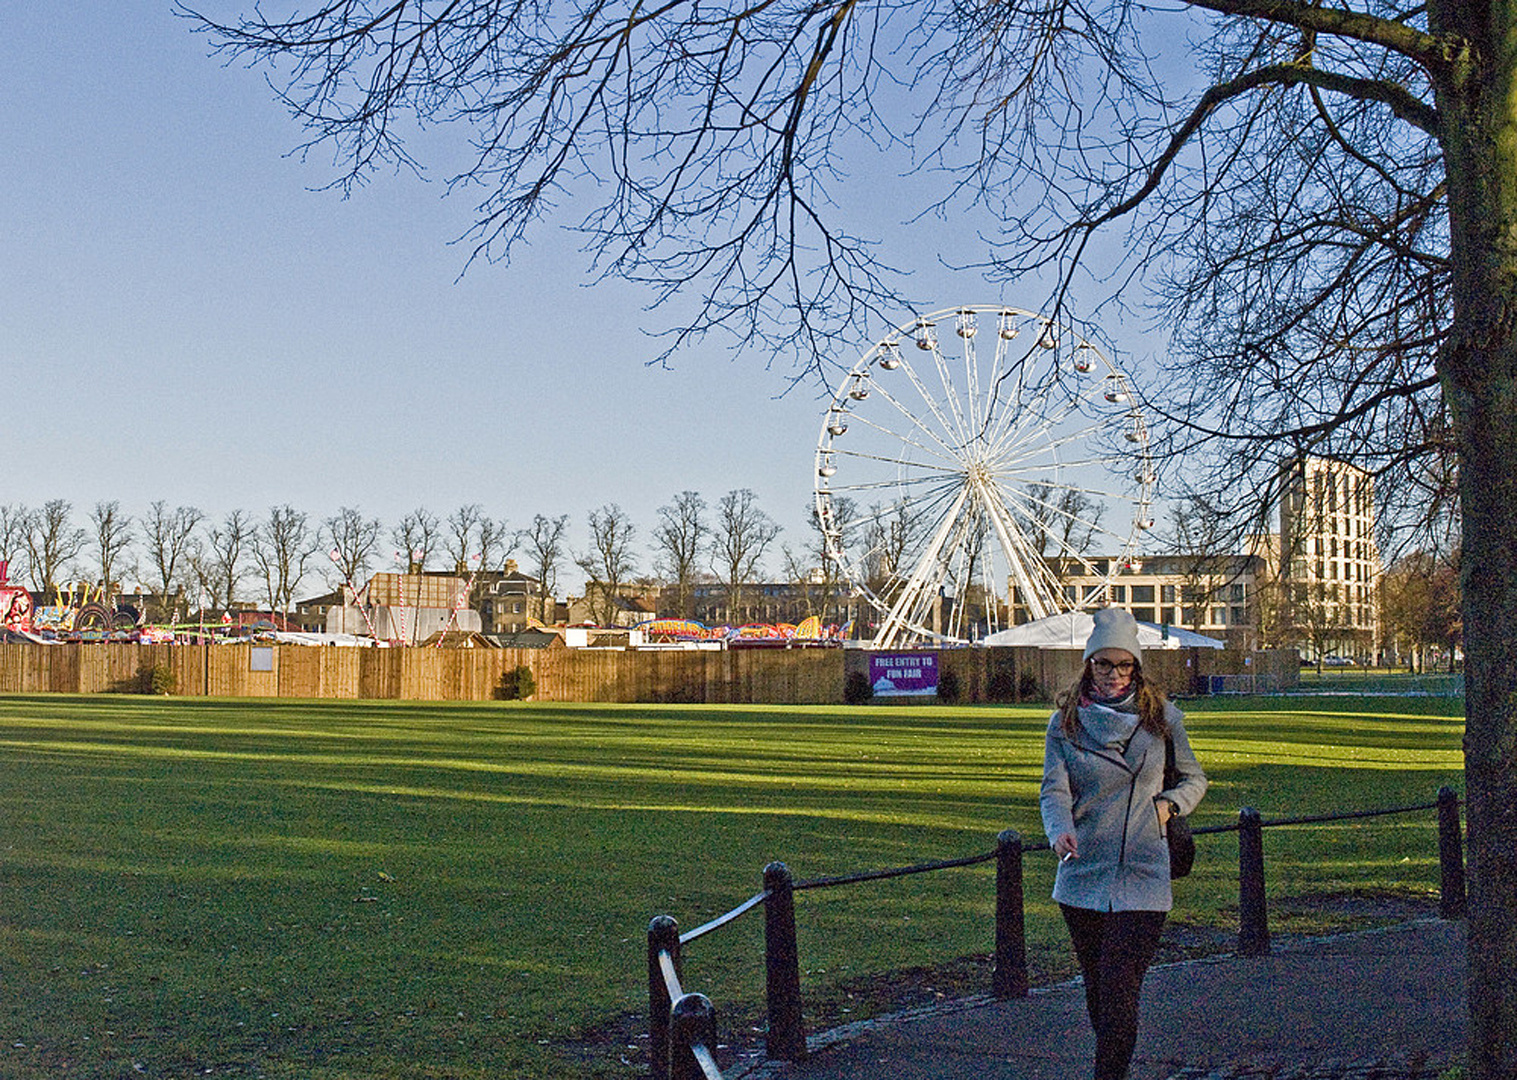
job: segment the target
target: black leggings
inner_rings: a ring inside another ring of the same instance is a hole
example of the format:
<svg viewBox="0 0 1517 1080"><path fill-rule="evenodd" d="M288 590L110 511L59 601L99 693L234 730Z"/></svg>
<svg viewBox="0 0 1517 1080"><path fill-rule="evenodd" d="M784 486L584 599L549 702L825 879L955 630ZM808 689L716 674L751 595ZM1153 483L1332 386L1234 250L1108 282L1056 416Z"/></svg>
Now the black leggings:
<svg viewBox="0 0 1517 1080"><path fill-rule="evenodd" d="M1119 1080L1126 1074L1136 1043L1140 988L1155 953L1166 916L1165 912L1149 911L1102 912L1060 905L1083 973L1088 1013L1097 1039L1094 1080Z"/></svg>

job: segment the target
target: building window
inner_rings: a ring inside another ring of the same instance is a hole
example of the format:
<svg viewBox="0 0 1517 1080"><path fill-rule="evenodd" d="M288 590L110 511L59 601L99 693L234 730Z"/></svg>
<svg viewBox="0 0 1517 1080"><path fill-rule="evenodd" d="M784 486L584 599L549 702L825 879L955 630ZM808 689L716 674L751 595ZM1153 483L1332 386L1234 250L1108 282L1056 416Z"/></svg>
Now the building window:
<svg viewBox="0 0 1517 1080"><path fill-rule="evenodd" d="M1135 585L1131 587L1131 599L1134 604L1152 604L1155 598L1153 585Z"/></svg>
<svg viewBox="0 0 1517 1080"><path fill-rule="evenodd" d="M1122 585L1110 586L1110 599L1113 604L1126 604L1127 587Z"/></svg>
<svg viewBox="0 0 1517 1080"><path fill-rule="evenodd" d="M1136 607L1132 609L1132 613L1136 621L1151 623L1155 622L1155 610L1151 607Z"/></svg>
<svg viewBox="0 0 1517 1080"><path fill-rule="evenodd" d="M1221 607L1216 607L1211 609L1211 622L1213 625L1226 626L1226 609Z"/></svg>
<svg viewBox="0 0 1517 1080"><path fill-rule="evenodd" d="M1160 598L1162 603L1169 604L1174 604L1177 600L1177 590L1175 585L1168 584L1160 586Z"/></svg>

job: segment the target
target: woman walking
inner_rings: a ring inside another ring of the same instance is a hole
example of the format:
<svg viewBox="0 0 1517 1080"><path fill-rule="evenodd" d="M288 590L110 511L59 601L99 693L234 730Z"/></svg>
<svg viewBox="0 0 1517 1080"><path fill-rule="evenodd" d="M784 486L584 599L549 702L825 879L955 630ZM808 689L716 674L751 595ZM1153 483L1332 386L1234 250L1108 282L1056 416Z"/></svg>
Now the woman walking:
<svg viewBox="0 0 1517 1080"><path fill-rule="evenodd" d="M1044 828L1059 861L1053 894L1064 915L1083 974L1088 1014L1096 1035L1095 1080L1119 1080L1126 1075L1136 1041L1140 988L1173 901L1165 827L1172 814L1189 814L1200 801L1208 784L1187 740L1181 712L1143 675L1136 623L1128 611L1112 608L1096 611L1080 678L1060 699L1047 731L1040 803ZM1172 740L1178 781L1165 787L1166 740Z"/></svg>

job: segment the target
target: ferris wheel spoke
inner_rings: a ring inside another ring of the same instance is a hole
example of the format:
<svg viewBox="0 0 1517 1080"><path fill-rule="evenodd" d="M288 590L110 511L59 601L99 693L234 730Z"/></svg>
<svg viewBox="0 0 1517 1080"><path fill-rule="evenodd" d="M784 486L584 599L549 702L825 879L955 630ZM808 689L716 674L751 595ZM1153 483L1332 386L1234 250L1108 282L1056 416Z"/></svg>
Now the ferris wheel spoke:
<svg viewBox="0 0 1517 1080"><path fill-rule="evenodd" d="M934 419L938 421L939 431L924 423L912 414L904 402L887 387L881 385L877 391L883 399L890 403L903 418L911 422L913 430L918 430L929 436L950 456L959 456L960 451L954 448L962 445L962 435L956 429L953 421L942 413L935 401L923 393L923 399ZM882 427L877 428L882 431L887 431ZM909 365L905 367L910 371Z"/></svg>
<svg viewBox="0 0 1517 1080"><path fill-rule="evenodd" d="M910 434L896 432L881 425L865 424L877 433L900 448L914 448L920 451L925 457L943 462L947 465L958 467L962 465L962 458L954 449L937 437L936 433L919 427L913 428ZM850 450L851 446L864 440L856 438L840 446L838 442L838 437L834 437L825 452L841 455L859 455L864 452ZM929 437L928 442L915 437L918 432ZM884 460L906 460L898 458L888 458Z"/></svg>
<svg viewBox="0 0 1517 1080"><path fill-rule="evenodd" d="M936 420L944 432L958 439L962 439L962 433L951 415L943 411L939 397L923 381L912 364L903 358L902 369L906 374L908 381L916 391L928 411ZM892 396L888 400L906 416L912 415L903 402ZM943 397L951 403L953 399L951 384L942 381ZM936 357L935 347L932 351Z"/></svg>
<svg viewBox="0 0 1517 1080"><path fill-rule="evenodd" d="M848 464L862 465L868 463L882 464L894 468L939 475L955 475L963 473L961 463L953 461L937 462L927 461L917 458L894 456L883 453L874 453L851 449L830 451L835 462L842 461Z"/></svg>
<svg viewBox="0 0 1517 1080"><path fill-rule="evenodd" d="M961 441L967 441L968 431L965 424L964 402L959 394L955 392L953 379L949 369L947 359L941 348L941 342L934 337L931 353L940 382L944 390L944 399L955 421L953 429L958 435Z"/></svg>

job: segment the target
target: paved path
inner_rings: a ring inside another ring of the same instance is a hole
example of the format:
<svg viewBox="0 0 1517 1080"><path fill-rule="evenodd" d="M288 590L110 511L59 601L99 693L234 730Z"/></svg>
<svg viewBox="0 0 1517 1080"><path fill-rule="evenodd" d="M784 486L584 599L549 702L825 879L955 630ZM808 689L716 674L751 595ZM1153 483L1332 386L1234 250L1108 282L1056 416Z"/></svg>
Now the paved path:
<svg viewBox="0 0 1517 1080"><path fill-rule="evenodd" d="M1229 956L1154 967L1145 982L1139 1040L1131 1080L1264 1075L1277 1079L1430 1074L1423 1062L1443 1063L1465 1050L1465 923L1429 919L1393 928L1312 940L1255 960ZM812 1039L813 1051L806 1062L755 1066L738 1075L751 1080L1076 1080L1089 1076L1094 1044L1078 983L1034 991L1030 997L1005 1003L976 998L953 1007L856 1025Z"/></svg>

